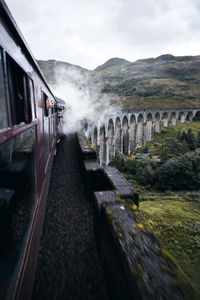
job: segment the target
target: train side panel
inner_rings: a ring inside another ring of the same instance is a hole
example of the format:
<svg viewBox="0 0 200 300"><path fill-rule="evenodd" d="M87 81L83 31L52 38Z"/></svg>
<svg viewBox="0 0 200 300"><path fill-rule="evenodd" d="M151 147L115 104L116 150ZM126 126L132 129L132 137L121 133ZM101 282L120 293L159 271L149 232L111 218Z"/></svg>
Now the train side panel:
<svg viewBox="0 0 200 300"><path fill-rule="evenodd" d="M7 9L4 2L0 0L0 103L1 107L0 112L0 191L1 198L0 209L0 245L0 299L30 299L35 271L42 227L54 153L58 136L57 123L58 118L55 108L47 106L48 99L56 101L34 60L21 36L16 28L12 18Z"/></svg>

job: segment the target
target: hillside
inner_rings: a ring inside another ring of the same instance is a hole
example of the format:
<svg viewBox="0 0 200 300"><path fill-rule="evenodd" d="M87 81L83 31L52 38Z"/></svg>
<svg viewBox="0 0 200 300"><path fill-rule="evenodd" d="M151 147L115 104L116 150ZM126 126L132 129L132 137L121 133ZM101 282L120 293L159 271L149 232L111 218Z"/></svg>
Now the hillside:
<svg viewBox="0 0 200 300"><path fill-rule="evenodd" d="M38 61L41 68L50 84L55 83L55 74L60 71L62 65L62 73L64 69L69 76L69 70L75 70L86 77L89 85L94 87L98 85L101 89L102 93L113 95L114 94L120 96L122 107L128 109L154 107L154 108L163 107L199 107L200 103L200 56L184 56L176 57L167 53L156 58L143 59L132 62L118 58L112 58L102 65L91 71L66 63L54 61Z"/></svg>
<svg viewBox="0 0 200 300"><path fill-rule="evenodd" d="M64 62L53 60L46 60L48 61L41 60L37 60L37 62L45 77L48 83L52 86L56 85L58 80L62 80L63 81L67 80L74 81L77 79L77 74L82 77L83 77L91 72L90 71L79 66L67 63L68 62Z"/></svg>

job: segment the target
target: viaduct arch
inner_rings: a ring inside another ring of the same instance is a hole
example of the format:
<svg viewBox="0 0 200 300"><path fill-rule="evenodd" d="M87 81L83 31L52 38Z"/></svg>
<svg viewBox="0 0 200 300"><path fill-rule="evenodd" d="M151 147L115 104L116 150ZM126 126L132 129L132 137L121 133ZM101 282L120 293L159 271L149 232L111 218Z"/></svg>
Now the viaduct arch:
<svg viewBox="0 0 200 300"><path fill-rule="evenodd" d="M115 155L116 150L117 150L126 155L130 154L130 151L134 149L138 146L143 145L148 141L152 141L153 139L154 132L160 133L162 127L176 126L179 122L183 123L187 120L192 121L196 115L200 114L200 109L160 109L116 111L111 114L104 116L103 120L99 121L99 119L96 123L88 121L84 128L87 138L89 138L93 146L96 150L98 154L100 164L107 165Z"/></svg>

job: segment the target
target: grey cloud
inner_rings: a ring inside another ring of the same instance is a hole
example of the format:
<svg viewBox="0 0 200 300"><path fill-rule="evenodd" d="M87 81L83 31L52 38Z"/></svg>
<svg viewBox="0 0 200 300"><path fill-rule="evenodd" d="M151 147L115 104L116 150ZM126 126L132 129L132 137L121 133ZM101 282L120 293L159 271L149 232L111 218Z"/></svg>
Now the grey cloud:
<svg viewBox="0 0 200 300"><path fill-rule="evenodd" d="M199 29L200 23L199 13L200 9L200 4L199 0L103 0L72 0L41 0L6 0L18 24L36 57L42 59L54 58L80 65L89 68L93 68L102 63L111 57L119 56L132 61L138 58L153 56L171 51L174 55L196 54L200 46L199 37L200 33ZM195 42L195 50L191 50Z"/></svg>
<svg viewBox="0 0 200 300"><path fill-rule="evenodd" d="M172 6L169 1L155 1L157 0L148 1L142 0L138 2L133 2L129 0L125 0L119 13L115 20L114 28L115 32L119 32L122 38L128 43L133 45L138 44L142 44L142 45L154 43L154 45L158 45L161 43L167 44L170 42L176 42L184 39L189 35L193 35L193 32L188 25L193 20L200 22L198 12L196 11L192 1L182 1L182 6L179 1L174 1Z"/></svg>

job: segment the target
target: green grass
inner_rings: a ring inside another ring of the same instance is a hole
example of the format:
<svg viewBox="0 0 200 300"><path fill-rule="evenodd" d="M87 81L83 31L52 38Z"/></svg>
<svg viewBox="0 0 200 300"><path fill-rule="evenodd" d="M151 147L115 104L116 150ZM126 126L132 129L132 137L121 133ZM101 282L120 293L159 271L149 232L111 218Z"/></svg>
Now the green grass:
<svg viewBox="0 0 200 300"><path fill-rule="evenodd" d="M164 192L154 189L150 186L145 186L140 184L136 181L128 179L130 178L127 174L127 178L134 188L138 191L140 199L140 210L144 216L152 225L154 233L163 245L175 259L179 265L190 279L196 289L199 290L200 284L200 271L199 273L200 258L200 191L166 191ZM170 128L164 128L160 134L155 133L154 137L154 141L147 143L150 152L155 155L159 155L165 138L173 137L177 137L177 133L184 130L187 131L190 127L195 135L196 135L200 128L200 122L187 122L176 126L170 126Z"/></svg>
<svg viewBox="0 0 200 300"><path fill-rule="evenodd" d="M179 131L187 131L190 127L195 135L196 134L197 134L200 128L200 122L198 121L194 122L188 121L184 123L180 123L180 121L177 126L172 126L171 124L169 128L162 128L162 130L161 134L159 133L154 133L154 141L157 142L163 142L164 138L169 137L176 137Z"/></svg>
<svg viewBox="0 0 200 300"><path fill-rule="evenodd" d="M154 190L150 187L142 185L132 180L128 180L138 192L140 199L140 210L147 221L152 225L153 231L162 244L170 253L175 259L177 263L188 277L193 284L196 290L199 290L200 284L200 274L199 270L200 260L200 218L199 214L200 210L200 191L183 191L175 192L171 191L161 192Z"/></svg>
<svg viewBox="0 0 200 300"><path fill-rule="evenodd" d="M121 97L121 101L120 101L122 109L150 109L155 108L153 109L166 108L191 108L191 107L195 108L199 108L200 104L199 98L193 99L185 99L183 102L182 100L174 96L171 100L170 97L163 98L165 97L157 97L157 96L145 98L143 97L133 96L129 96L131 97Z"/></svg>
<svg viewBox="0 0 200 300"><path fill-rule="evenodd" d="M199 270L200 260L200 220L199 216L200 206L200 201L194 201L194 199L190 199L190 201L186 201L181 197L177 195L173 196L162 195L161 198L155 196L154 201L145 201L140 203L140 209L146 218L152 225L154 233L165 247L176 260L178 264L183 270L193 283L195 288L199 291L200 281L200 274ZM153 195L150 191L149 195L151 199ZM200 199L200 193L199 191L198 199Z"/></svg>
<svg viewBox="0 0 200 300"><path fill-rule="evenodd" d="M165 138L173 137L176 138L179 131L182 132L182 131L186 131L187 132L189 128L191 128L193 133L196 135L200 129L200 123L199 121L193 122L188 121L184 123L180 123L180 121L177 126L172 126L171 124L169 128L162 128L162 129L161 133L154 133L154 140L151 142L147 142L147 144L149 151L150 152L154 155L159 155L162 147L163 141L164 143Z"/></svg>

